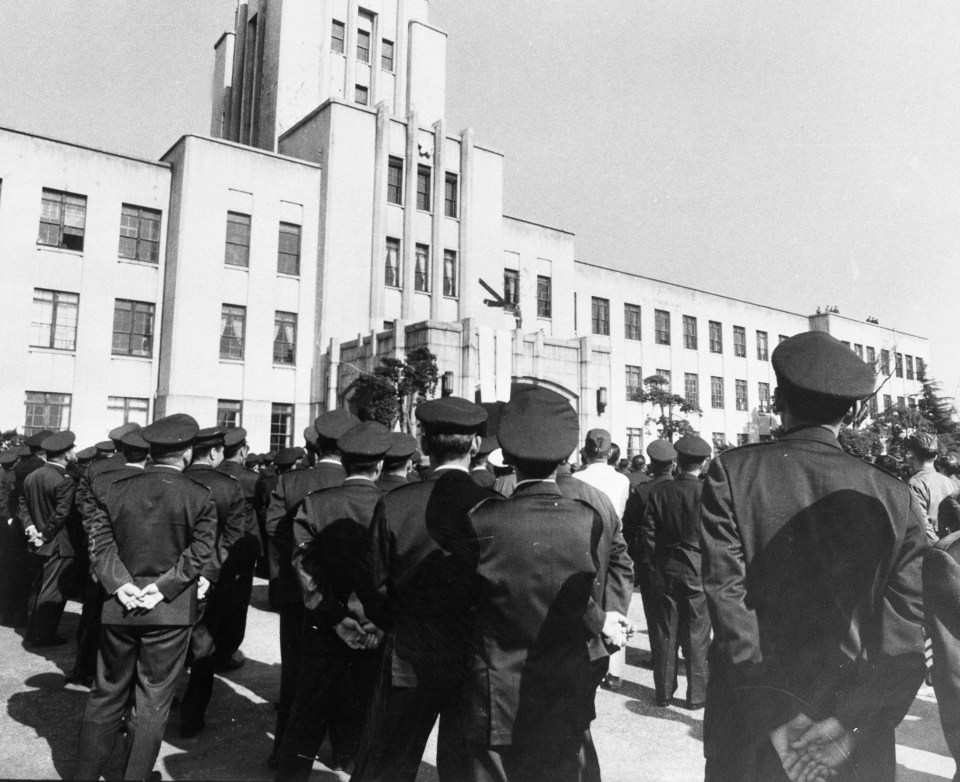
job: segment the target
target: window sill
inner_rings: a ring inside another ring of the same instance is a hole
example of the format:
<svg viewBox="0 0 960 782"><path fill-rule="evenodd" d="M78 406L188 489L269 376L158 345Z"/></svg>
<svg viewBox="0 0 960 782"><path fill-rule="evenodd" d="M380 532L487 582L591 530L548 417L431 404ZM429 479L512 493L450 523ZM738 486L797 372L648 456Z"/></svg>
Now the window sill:
<svg viewBox="0 0 960 782"><path fill-rule="evenodd" d="M131 259L120 257L118 257L118 263L128 264L136 266L151 268L155 270L159 268L159 262L144 261L136 259Z"/></svg>
<svg viewBox="0 0 960 782"><path fill-rule="evenodd" d="M418 207L416 212L420 213L427 214L432 216L432 210L425 210Z"/></svg>
<svg viewBox="0 0 960 782"><path fill-rule="evenodd" d="M460 220L459 216L454 216L446 215L445 213L444 218L452 221L459 224Z"/></svg>
<svg viewBox="0 0 960 782"><path fill-rule="evenodd" d="M39 353L55 355L65 355L76 356L76 349L68 349L54 348L42 346L31 346L29 348L29 353Z"/></svg>
<svg viewBox="0 0 960 782"><path fill-rule="evenodd" d="M245 266L236 265L232 264L224 264L224 268L228 270L234 270L243 272L248 273L249 271L249 265Z"/></svg>
<svg viewBox="0 0 960 782"><path fill-rule="evenodd" d="M272 367L275 369L280 369L295 370L297 365L290 363L278 363L274 362Z"/></svg>
<svg viewBox="0 0 960 782"><path fill-rule="evenodd" d="M538 320L552 323L552 316L547 316L539 315L537 316Z"/></svg>
<svg viewBox="0 0 960 782"><path fill-rule="evenodd" d="M388 290L394 290L403 292L402 291L402 286L396 286L384 283L384 287Z"/></svg>
<svg viewBox="0 0 960 782"><path fill-rule="evenodd" d="M220 356L219 361L221 364L242 365L244 364L244 360L225 357Z"/></svg>
<svg viewBox="0 0 960 782"><path fill-rule="evenodd" d="M290 279L300 281L300 274L293 274L281 272L277 272L277 277L283 279Z"/></svg>
<svg viewBox="0 0 960 782"><path fill-rule="evenodd" d="M430 290L415 290L414 293L417 294L428 297L432 295Z"/></svg>
<svg viewBox="0 0 960 782"><path fill-rule="evenodd" d="M153 363L153 356L140 356L121 354L111 354L111 360L130 361L141 363Z"/></svg>
<svg viewBox="0 0 960 782"><path fill-rule="evenodd" d="M458 295L452 295L444 294L444 299L447 300L456 301L460 300Z"/></svg>
<svg viewBox="0 0 960 782"><path fill-rule="evenodd" d="M72 250L68 248L44 244L38 242L36 246L38 251L44 251L73 256L82 258L84 254L82 250Z"/></svg>

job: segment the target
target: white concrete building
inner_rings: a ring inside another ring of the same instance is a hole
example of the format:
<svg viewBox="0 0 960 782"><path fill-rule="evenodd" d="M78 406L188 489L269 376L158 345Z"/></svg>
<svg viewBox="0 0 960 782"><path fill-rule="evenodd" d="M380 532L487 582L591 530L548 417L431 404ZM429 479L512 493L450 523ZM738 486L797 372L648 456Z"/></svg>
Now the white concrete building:
<svg viewBox="0 0 960 782"><path fill-rule="evenodd" d="M0 129L0 264L11 289L13 327L0 358L0 428L71 427L85 445L122 420L147 420L177 411L189 412L203 424L243 424L258 451L292 442L320 410L350 405L354 380L382 359L425 344L437 354L440 371L452 373L455 394L484 401L508 398L512 382L536 382L564 393L578 409L583 427L604 426L628 454L655 436L648 407L629 398L645 376L667 373L675 391L696 398L703 413L690 419L703 436L734 443L766 437L772 423L767 408L775 381L768 357L781 337L811 328L826 329L869 359L888 350L896 370L880 392L894 403L917 396L919 362L930 364L928 341L878 324L853 321L831 312L807 317L577 260L572 233L503 215L503 154L479 144L471 130L448 128L444 115L446 35L429 24L426 0L283 0L240 0L235 28L216 43L210 137L184 136L156 164Z"/></svg>

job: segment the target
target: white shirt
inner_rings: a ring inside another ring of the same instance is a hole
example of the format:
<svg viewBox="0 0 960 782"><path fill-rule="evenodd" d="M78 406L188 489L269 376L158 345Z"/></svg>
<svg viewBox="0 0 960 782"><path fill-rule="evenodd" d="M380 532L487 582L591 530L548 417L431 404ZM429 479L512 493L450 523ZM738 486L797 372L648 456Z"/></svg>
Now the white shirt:
<svg viewBox="0 0 960 782"><path fill-rule="evenodd" d="M598 462L590 464L583 469L573 474L574 477L585 482L606 494L621 518L622 518L630 489L629 479L607 463Z"/></svg>

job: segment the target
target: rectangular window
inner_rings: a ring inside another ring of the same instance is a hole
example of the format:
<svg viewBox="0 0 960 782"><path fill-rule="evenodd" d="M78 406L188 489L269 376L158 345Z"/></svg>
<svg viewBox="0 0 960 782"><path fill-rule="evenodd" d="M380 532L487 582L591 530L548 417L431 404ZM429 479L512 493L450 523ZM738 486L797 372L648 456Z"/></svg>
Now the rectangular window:
<svg viewBox="0 0 960 782"><path fill-rule="evenodd" d="M388 163L387 201L394 204L402 205L403 201L403 159L390 156Z"/></svg>
<svg viewBox="0 0 960 782"><path fill-rule="evenodd" d="M223 304L222 307L220 345L220 358L240 360L244 357L246 307Z"/></svg>
<svg viewBox="0 0 960 782"><path fill-rule="evenodd" d="M627 441L627 451L626 455L628 459L632 459L632 457L642 453L642 438L643 430L640 428L633 428L629 427L626 429Z"/></svg>
<svg viewBox="0 0 960 782"><path fill-rule="evenodd" d="M912 380L914 379L914 367L913 358L909 353L906 357L906 378Z"/></svg>
<svg viewBox="0 0 960 782"><path fill-rule="evenodd" d="M725 433L721 432L712 432L712 441L714 452L716 452L724 448L726 448L727 444Z"/></svg>
<svg viewBox="0 0 960 782"><path fill-rule="evenodd" d="M873 367L876 363L876 353L874 348L868 346L866 349L866 361Z"/></svg>
<svg viewBox="0 0 960 782"><path fill-rule="evenodd" d="M370 63L370 54L371 36L369 31L363 30L357 30L357 59L359 62Z"/></svg>
<svg viewBox="0 0 960 782"><path fill-rule="evenodd" d="M70 425L70 415L72 398L71 394L54 393L27 391L25 395L26 416L23 436L28 437L45 429L56 431L68 429Z"/></svg>
<svg viewBox="0 0 960 782"><path fill-rule="evenodd" d="M116 299L113 324L112 354L145 357L152 357L152 344L154 328L155 305L150 303Z"/></svg>
<svg viewBox="0 0 960 782"><path fill-rule="evenodd" d="M280 222L279 227L278 252L278 273L299 276L301 226L289 223Z"/></svg>
<svg viewBox="0 0 960 782"><path fill-rule="evenodd" d="M902 409L905 408L905 397L901 396L897 396L897 406Z"/></svg>
<svg viewBox="0 0 960 782"><path fill-rule="evenodd" d="M296 365L296 341L297 319L296 313L276 311L275 316L273 351L273 364Z"/></svg>
<svg viewBox="0 0 960 782"><path fill-rule="evenodd" d="M381 65L382 69L389 72L393 72L394 68L394 42L384 39L382 40L381 59Z"/></svg>
<svg viewBox="0 0 960 782"><path fill-rule="evenodd" d="M251 220L250 215L233 212L227 213L225 264L247 268L249 265L250 226Z"/></svg>
<svg viewBox="0 0 960 782"><path fill-rule="evenodd" d="M293 439L293 404L271 404L270 450L279 450L292 446Z"/></svg>
<svg viewBox="0 0 960 782"><path fill-rule="evenodd" d="M591 303L592 333L600 335L609 335L609 300L604 298L592 297Z"/></svg>
<svg viewBox="0 0 960 782"><path fill-rule="evenodd" d="M698 345L697 324L697 320L694 316L683 315L683 326L684 348L696 350Z"/></svg>
<svg viewBox="0 0 960 782"><path fill-rule="evenodd" d="M78 251L82 251L84 247L86 196L72 194L43 188L38 243L44 245Z"/></svg>
<svg viewBox="0 0 960 782"><path fill-rule="evenodd" d="M636 401L636 395L643 390L642 375L642 370L640 366L626 365L625 370L626 392L626 397L627 401Z"/></svg>
<svg viewBox="0 0 960 782"><path fill-rule="evenodd" d="M76 349L79 298L79 294L43 289L34 289L30 346L72 351Z"/></svg>
<svg viewBox="0 0 960 782"><path fill-rule="evenodd" d="M401 288L400 258L400 243L399 239L388 237L386 241L385 270L385 285L390 287Z"/></svg>
<svg viewBox="0 0 960 782"><path fill-rule="evenodd" d="M454 173L448 172L445 175L445 209L444 213L446 217L454 218L458 217L458 175Z"/></svg>
<svg viewBox="0 0 960 782"><path fill-rule="evenodd" d="M769 359L768 348L768 336L767 332L758 330L756 333L757 347L757 360L766 361Z"/></svg>
<svg viewBox="0 0 960 782"><path fill-rule="evenodd" d="M738 379L735 382L735 398L736 410L741 411L748 411L747 388L747 381Z"/></svg>
<svg viewBox="0 0 960 782"><path fill-rule="evenodd" d="M443 290L445 296L454 297L458 296L458 263L457 252L453 250L445 249L443 269L444 276L443 281Z"/></svg>
<svg viewBox="0 0 960 782"><path fill-rule="evenodd" d="M724 399L723 378L718 376L711 376L711 407L715 409L722 409L724 406Z"/></svg>
<svg viewBox="0 0 960 782"><path fill-rule="evenodd" d="M432 200L431 197L431 168L427 166L418 166L417 181L417 210L430 212Z"/></svg>
<svg viewBox="0 0 960 782"><path fill-rule="evenodd" d="M220 399L217 403L217 427L224 429L235 428L242 425L242 402L238 400L230 400Z"/></svg>
<svg viewBox="0 0 960 782"><path fill-rule="evenodd" d="M355 87L355 102L360 105L367 106L369 102L369 89L365 86L357 84Z"/></svg>
<svg viewBox="0 0 960 782"><path fill-rule="evenodd" d="M870 415L875 417L878 413L878 404L876 395L875 394L868 397L868 404Z"/></svg>
<svg viewBox="0 0 960 782"><path fill-rule="evenodd" d="M684 378L684 396L687 403L699 407L699 376L695 373L685 373Z"/></svg>
<svg viewBox="0 0 960 782"><path fill-rule="evenodd" d="M896 377L900 378L904 378L903 363L903 354L899 353L895 353L895 371Z"/></svg>
<svg viewBox="0 0 960 782"><path fill-rule="evenodd" d="M336 20L332 20L331 45L331 52L339 54L344 54L345 50L345 23Z"/></svg>
<svg viewBox="0 0 960 782"><path fill-rule="evenodd" d="M627 339L641 341L641 309L639 305L629 304L624 304L624 311L625 337Z"/></svg>
<svg viewBox="0 0 960 782"><path fill-rule="evenodd" d="M664 379L663 390L667 391L671 391L672 381L672 375L670 370L666 369L657 369L656 374Z"/></svg>
<svg viewBox="0 0 960 782"><path fill-rule="evenodd" d="M917 380L922 382L926 380L926 368L924 360L920 357L916 357L916 364Z"/></svg>
<svg viewBox="0 0 960 782"><path fill-rule="evenodd" d="M655 310L655 338L656 344L668 345L671 343L670 326L670 313L663 310Z"/></svg>
<svg viewBox="0 0 960 782"><path fill-rule="evenodd" d="M891 395L883 394L883 406L885 411L889 410L892 406L892 399Z"/></svg>
<svg viewBox="0 0 960 782"><path fill-rule="evenodd" d="M422 244L417 244L415 250L415 274L414 287L415 291L429 292L430 252L429 246Z"/></svg>
<svg viewBox="0 0 960 782"><path fill-rule="evenodd" d="M722 326L720 322L713 321L709 321L709 330L710 352L720 354L723 352L722 334Z"/></svg>
<svg viewBox="0 0 960 782"><path fill-rule="evenodd" d="M746 357L746 351L745 328L740 326L733 326L734 348L734 355L737 357Z"/></svg>
<svg viewBox="0 0 960 782"><path fill-rule="evenodd" d="M552 318L552 280L549 276L538 275L537 280L537 316L543 318Z"/></svg>
<svg viewBox="0 0 960 782"><path fill-rule="evenodd" d="M516 308L519 303L519 272L511 269L504 269L503 299L505 304L505 309L512 311Z"/></svg>
<svg viewBox="0 0 960 782"><path fill-rule="evenodd" d="M888 374L890 370L890 351L881 348L881 371L886 374Z"/></svg>
<svg viewBox="0 0 960 782"><path fill-rule="evenodd" d="M737 445L740 446L748 444L749 440L749 436L743 433L739 433L736 435L737 439Z"/></svg>
<svg viewBox="0 0 960 782"><path fill-rule="evenodd" d="M853 349L856 355L863 361L864 355L864 348L862 344L854 343Z"/></svg>
<svg viewBox="0 0 960 782"><path fill-rule="evenodd" d="M161 211L123 204L121 211L121 219L118 255L122 258L154 263L158 262L160 233Z"/></svg>
<svg viewBox="0 0 960 782"><path fill-rule="evenodd" d="M108 424L113 428L128 423L136 423L145 427L149 422L148 418L149 408L149 400L145 398L116 397L111 395L108 399Z"/></svg>
<svg viewBox="0 0 960 782"><path fill-rule="evenodd" d="M770 384L767 382L758 382L758 388L759 412L764 413L770 412Z"/></svg>

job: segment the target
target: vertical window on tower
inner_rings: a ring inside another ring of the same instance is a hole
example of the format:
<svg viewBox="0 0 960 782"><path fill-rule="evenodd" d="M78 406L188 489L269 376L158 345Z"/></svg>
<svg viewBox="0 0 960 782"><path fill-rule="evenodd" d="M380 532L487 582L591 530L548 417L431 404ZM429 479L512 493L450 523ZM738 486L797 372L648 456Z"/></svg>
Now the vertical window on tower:
<svg viewBox="0 0 960 782"><path fill-rule="evenodd" d="M414 287L415 291L425 292L429 292L429 279L430 251L429 246L422 244L417 244L415 251L415 274Z"/></svg>
<svg viewBox="0 0 960 782"><path fill-rule="evenodd" d="M591 309L592 333L600 335L609 335L609 300L605 298L592 297L591 302Z"/></svg>
<svg viewBox="0 0 960 782"><path fill-rule="evenodd" d="M339 54L344 54L345 50L345 23L335 20L332 21L331 44L331 52Z"/></svg>
<svg viewBox="0 0 960 782"><path fill-rule="evenodd" d="M537 276L537 311L538 317L545 318L552 318L552 282L550 277L541 275Z"/></svg>
<svg viewBox="0 0 960 782"><path fill-rule="evenodd" d="M883 394L883 407L885 411L891 410L892 405L892 395Z"/></svg>
<svg viewBox="0 0 960 782"><path fill-rule="evenodd" d="M273 354L273 364L296 365L296 337L297 317L296 313L275 311L275 316Z"/></svg>
<svg viewBox="0 0 960 782"><path fill-rule="evenodd" d="M738 379L735 382L736 409L739 411L745 411L748 409L747 388L747 381Z"/></svg>
<svg viewBox="0 0 960 782"><path fill-rule="evenodd" d="M641 309L639 305L629 304L624 304L625 339L641 341Z"/></svg>
<svg viewBox="0 0 960 782"><path fill-rule="evenodd" d="M382 40L381 59L381 66L383 70L390 72L394 72L394 42L384 39Z"/></svg>
<svg viewBox="0 0 960 782"><path fill-rule="evenodd" d="M906 355L906 378L913 380L914 378L914 368L913 357L910 355Z"/></svg>
<svg viewBox="0 0 960 782"><path fill-rule="evenodd" d="M445 296L454 297L458 296L458 271L457 254L455 250L444 249L443 280L443 291Z"/></svg>
<svg viewBox="0 0 960 782"><path fill-rule="evenodd" d="M418 166L417 177L417 209L428 212L431 211L431 168L428 166Z"/></svg>
<svg viewBox="0 0 960 782"><path fill-rule="evenodd" d="M387 202L395 204L402 205L403 173L403 159L390 156L388 163Z"/></svg>
<svg viewBox="0 0 960 782"><path fill-rule="evenodd" d="M917 380L922 381L926 381L926 368L924 360L920 357L916 357L916 364Z"/></svg>
<svg viewBox="0 0 960 782"><path fill-rule="evenodd" d="M217 427L224 429L235 428L241 426L242 418L242 401L238 400L231 400L219 399L217 403Z"/></svg>
<svg viewBox="0 0 960 782"><path fill-rule="evenodd" d="M686 402L691 405L699 407L699 376L695 373L685 373L684 380L684 394Z"/></svg>
<svg viewBox="0 0 960 782"><path fill-rule="evenodd" d="M757 359L764 361L768 360L768 336L767 332L758 330L756 333L757 345Z"/></svg>
<svg viewBox="0 0 960 782"><path fill-rule="evenodd" d="M903 353L895 353L895 371L896 377L900 378L904 378L903 363Z"/></svg>
<svg viewBox="0 0 960 782"><path fill-rule="evenodd" d="M684 348L696 350L698 345L697 321L696 317L683 315L683 326Z"/></svg>
<svg viewBox="0 0 960 782"><path fill-rule="evenodd" d="M868 406L870 415L874 417L878 415L878 402L875 394L868 397Z"/></svg>
<svg viewBox="0 0 960 782"><path fill-rule="evenodd" d="M504 308L509 311L514 311L519 303L519 272L511 269L504 269L504 275L503 296Z"/></svg>
<svg viewBox="0 0 960 782"><path fill-rule="evenodd" d="M711 376L711 407L715 409L722 409L724 406L724 399L723 378L719 376Z"/></svg>
<svg viewBox="0 0 960 782"><path fill-rule="evenodd" d="M889 373L890 369L890 351L885 349L881 349L881 371L885 373Z"/></svg>
<svg viewBox="0 0 960 782"><path fill-rule="evenodd" d="M220 358L227 359L242 360L244 356L244 347L246 308L241 306L227 305L222 305L220 345Z"/></svg>
<svg viewBox="0 0 960 782"><path fill-rule="evenodd" d="M292 404L271 404L270 450L279 450L292 446L293 424L293 415L294 409Z"/></svg>
<svg viewBox="0 0 960 782"><path fill-rule="evenodd" d="M357 59L359 62L370 63L370 50L371 36L369 31L363 30L357 30Z"/></svg>
<svg viewBox="0 0 960 782"><path fill-rule="evenodd" d="M722 323L714 321L709 321L709 332L710 352L718 354L722 354L723 350L722 333Z"/></svg>
<svg viewBox="0 0 960 782"><path fill-rule="evenodd" d="M278 252L278 272L284 274L299 276L301 226L289 223L280 222L279 227Z"/></svg>
<svg viewBox="0 0 960 782"><path fill-rule="evenodd" d="M400 260L400 243L399 239L388 237L386 241L385 272L385 285L390 287L401 288Z"/></svg>
<svg viewBox="0 0 960 782"><path fill-rule="evenodd" d="M446 217L454 218L458 217L458 177L456 173L446 172L445 177L445 198L444 213Z"/></svg>
<svg viewBox="0 0 960 782"><path fill-rule="evenodd" d="M86 196L72 194L43 188L42 193L41 211L38 244L79 251L83 251L84 245L86 202Z"/></svg>
<svg viewBox="0 0 960 782"><path fill-rule="evenodd" d="M770 384L767 382L758 382L759 412L764 413L770 412Z"/></svg>
<svg viewBox="0 0 960 782"><path fill-rule="evenodd" d="M657 344L667 345L671 345L670 324L670 312L662 310L655 310L655 340Z"/></svg>
<svg viewBox="0 0 960 782"><path fill-rule="evenodd" d="M367 87L359 84L355 86L355 102L360 105L367 106L369 102L369 91Z"/></svg>
<svg viewBox="0 0 960 782"><path fill-rule="evenodd" d="M642 377L642 367L634 365L625 365L625 379L626 401L639 401L635 398L643 390Z"/></svg>
<svg viewBox="0 0 960 782"><path fill-rule="evenodd" d="M225 260L225 265L237 266L245 268L249 266L249 252L251 219L250 215L233 212L228 212L227 218Z"/></svg>
<svg viewBox="0 0 960 782"><path fill-rule="evenodd" d="M872 366L875 366L876 362L876 352L874 347L869 347L869 345L866 349L866 362Z"/></svg>
<svg viewBox="0 0 960 782"><path fill-rule="evenodd" d="M746 357L745 327L740 326L733 326L734 348L734 355L738 357Z"/></svg>

